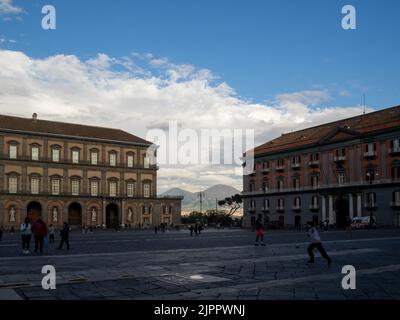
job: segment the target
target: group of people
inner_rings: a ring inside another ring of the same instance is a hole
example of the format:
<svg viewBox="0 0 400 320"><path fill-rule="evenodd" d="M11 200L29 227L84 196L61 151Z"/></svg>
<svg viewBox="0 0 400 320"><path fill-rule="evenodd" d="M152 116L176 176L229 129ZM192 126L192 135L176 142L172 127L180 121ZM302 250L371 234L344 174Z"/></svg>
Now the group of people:
<svg viewBox="0 0 400 320"><path fill-rule="evenodd" d="M35 243L35 247L34 252L36 253L38 252L43 253L44 248L47 247L48 243L52 244L55 240L55 228L51 223L47 228L47 225L40 216L33 224L28 217L26 217L20 228L21 233L22 247L22 254L29 254L30 246L31 239L33 234ZM61 241L57 249L61 250L65 242L67 246L67 251L70 248L69 243L69 233L70 229L69 224L65 222L60 232Z"/></svg>
<svg viewBox="0 0 400 320"><path fill-rule="evenodd" d="M190 236L193 237L193 233L195 236L199 236L200 235L202 230L203 230L203 228L201 224L197 224L197 223L193 226L194 225L190 225L189 229L190 233Z"/></svg>
<svg viewBox="0 0 400 320"><path fill-rule="evenodd" d="M315 259L313 249L317 249L323 257L327 260L328 266L332 264L332 259L328 255L325 249L322 244L320 236L314 222L307 222L307 235L311 242L307 249L308 254L310 258L309 263L314 263ZM264 236L264 226L263 219L261 214L259 214L257 219L255 223L255 229L256 233L255 246L259 246L259 244L265 247Z"/></svg>

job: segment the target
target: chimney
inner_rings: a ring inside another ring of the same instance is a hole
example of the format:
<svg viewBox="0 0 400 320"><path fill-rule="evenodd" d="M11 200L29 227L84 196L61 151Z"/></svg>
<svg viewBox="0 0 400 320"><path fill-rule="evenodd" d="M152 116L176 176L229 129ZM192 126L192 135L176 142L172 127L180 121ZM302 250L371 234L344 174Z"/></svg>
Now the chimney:
<svg viewBox="0 0 400 320"><path fill-rule="evenodd" d="M33 123L36 123L37 121L37 113L33 113L32 117Z"/></svg>

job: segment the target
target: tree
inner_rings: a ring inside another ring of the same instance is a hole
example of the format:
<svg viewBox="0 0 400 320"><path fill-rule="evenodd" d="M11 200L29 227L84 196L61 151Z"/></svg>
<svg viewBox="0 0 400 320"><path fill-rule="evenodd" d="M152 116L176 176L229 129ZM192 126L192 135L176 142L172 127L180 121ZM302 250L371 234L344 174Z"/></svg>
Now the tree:
<svg viewBox="0 0 400 320"><path fill-rule="evenodd" d="M229 212L225 215L228 217L229 217L233 216L236 211L241 208L242 200L242 198L240 194L235 194L234 196L228 197L223 200L218 201L218 205L223 207L227 207L229 210Z"/></svg>

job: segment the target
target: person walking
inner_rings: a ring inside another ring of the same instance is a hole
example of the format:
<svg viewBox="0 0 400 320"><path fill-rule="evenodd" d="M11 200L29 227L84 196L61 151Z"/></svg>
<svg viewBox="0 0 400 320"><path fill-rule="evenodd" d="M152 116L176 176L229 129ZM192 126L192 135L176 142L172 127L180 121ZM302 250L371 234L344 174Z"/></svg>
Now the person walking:
<svg viewBox="0 0 400 320"><path fill-rule="evenodd" d="M198 224L196 223L194 227L195 238L196 237L198 236Z"/></svg>
<svg viewBox="0 0 400 320"><path fill-rule="evenodd" d="M261 241L261 245L265 247L264 238L263 230L264 226L262 216L263 215L259 214L257 219L255 223L256 238L255 242L255 246L259 246L259 238Z"/></svg>
<svg viewBox="0 0 400 320"><path fill-rule="evenodd" d="M64 242L65 242L67 246L67 250L71 249L70 248L69 241L69 236L70 228L67 222L64 222L62 230L60 232L61 239L60 244L58 248L58 250L61 250L63 246Z"/></svg>
<svg viewBox="0 0 400 320"><path fill-rule="evenodd" d="M51 225L50 223L49 228L49 242L50 244L54 243L55 237L55 229L52 223Z"/></svg>
<svg viewBox="0 0 400 320"><path fill-rule="evenodd" d="M47 234L47 228L46 224L42 219L40 216L37 221L32 225L32 233L34 234L35 242L35 254L39 248L41 254L43 251L44 238Z"/></svg>
<svg viewBox="0 0 400 320"><path fill-rule="evenodd" d="M352 219L348 216L346 216L346 232L347 230L350 234L351 237L352 235L352 228L351 223L352 225Z"/></svg>
<svg viewBox="0 0 400 320"><path fill-rule="evenodd" d="M28 217L26 217L23 224L21 224L21 229L20 227L21 232L22 246L22 254L29 254L30 243L32 234L32 226Z"/></svg>
<svg viewBox="0 0 400 320"><path fill-rule="evenodd" d="M193 237L193 233L194 229L192 225L191 224L189 228L190 232L190 236Z"/></svg>
<svg viewBox="0 0 400 320"><path fill-rule="evenodd" d="M159 233L158 232L158 227L156 226L155 225L154 230L155 234Z"/></svg>
<svg viewBox="0 0 400 320"><path fill-rule="evenodd" d="M308 248L307 250L310 257L310 259L307 263L314 263L314 255L313 251L316 247L321 254L327 261L328 262L328 266L330 266L332 262L332 260L328 255L325 250L322 244L321 239L318 232L315 227L314 222L309 222L308 225L308 230L307 235L310 239L311 243Z"/></svg>

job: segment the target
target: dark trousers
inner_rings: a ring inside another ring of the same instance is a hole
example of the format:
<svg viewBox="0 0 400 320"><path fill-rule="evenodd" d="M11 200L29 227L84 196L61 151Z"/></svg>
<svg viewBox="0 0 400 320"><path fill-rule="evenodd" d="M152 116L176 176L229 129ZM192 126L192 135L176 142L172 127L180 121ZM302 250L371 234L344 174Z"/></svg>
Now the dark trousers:
<svg viewBox="0 0 400 320"><path fill-rule="evenodd" d="M314 254L313 252L314 248L317 248L321 254L325 259L329 261L331 260L329 256L327 254L323 246L322 247L322 243L311 243L307 250L310 257L310 261L313 262L314 262Z"/></svg>
<svg viewBox="0 0 400 320"><path fill-rule="evenodd" d="M39 246L40 253L43 253L43 247L44 239L44 235L35 235L35 251L36 253Z"/></svg>
<svg viewBox="0 0 400 320"><path fill-rule="evenodd" d="M69 245L69 238L63 237L62 236L60 244L58 248L59 249L61 249L64 243L65 242L67 246L67 250L69 250L70 246Z"/></svg>
<svg viewBox="0 0 400 320"><path fill-rule="evenodd" d="M54 234L50 234L49 237L49 241L50 243L54 243L54 238L55 240Z"/></svg>
<svg viewBox="0 0 400 320"><path fill-rule="evenodd" d="M31 238L31 235L21 235L22 241L22 249L25 250L29 250Z"/></svg>

